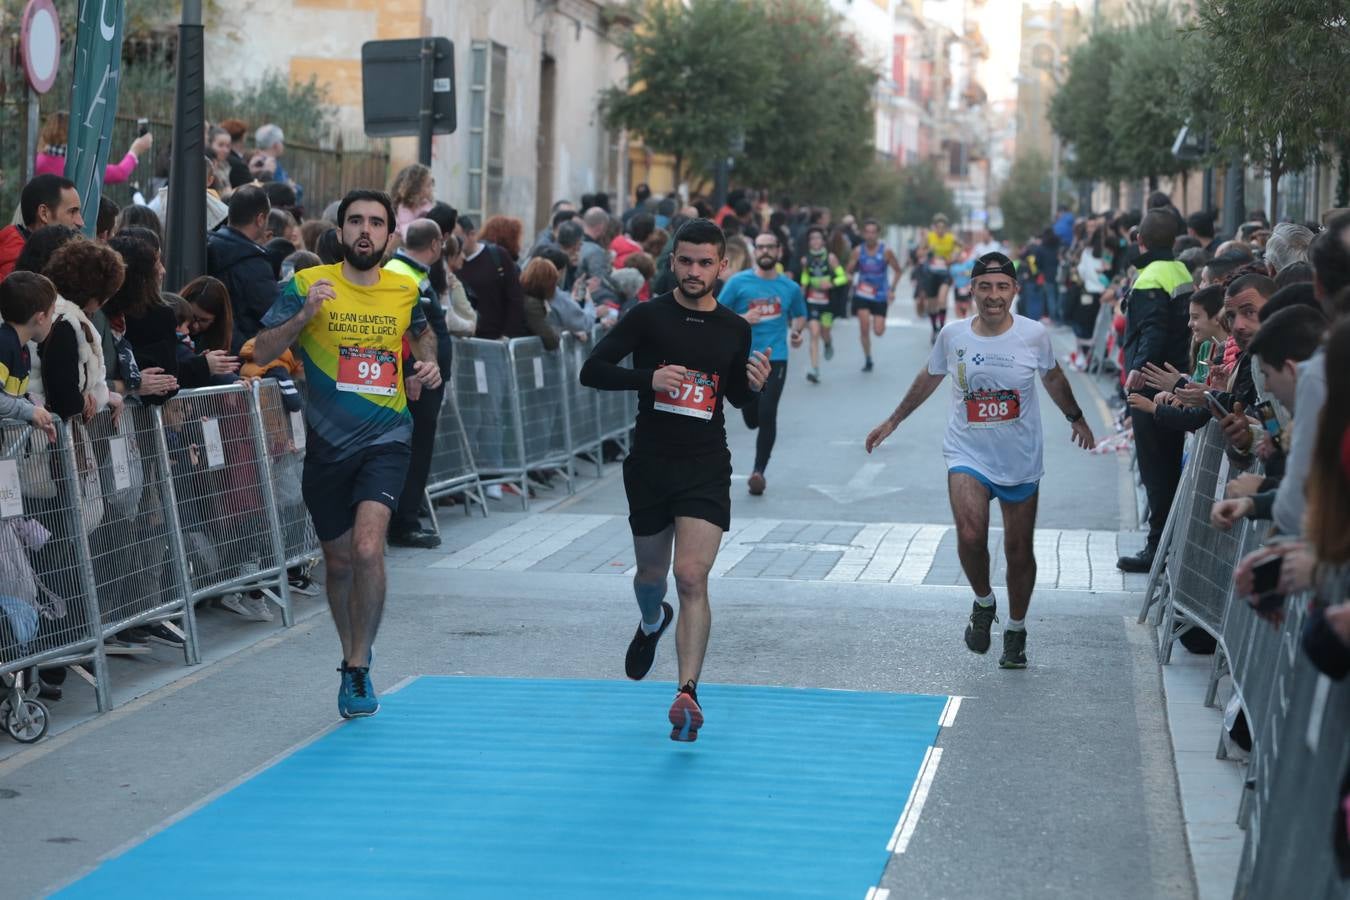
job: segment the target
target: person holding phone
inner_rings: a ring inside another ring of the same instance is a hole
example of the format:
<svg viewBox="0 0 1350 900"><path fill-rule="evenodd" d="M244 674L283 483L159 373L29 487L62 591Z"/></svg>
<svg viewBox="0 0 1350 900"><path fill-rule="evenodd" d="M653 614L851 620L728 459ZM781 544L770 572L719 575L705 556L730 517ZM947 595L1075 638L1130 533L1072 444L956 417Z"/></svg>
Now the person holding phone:
<svg viewBox="0 0 1350 900"><path fill-rule="evenodd" d="M1070 440L1089 450L1096 443L1064 373L1056 361L1048 330L1038 321L1012 312L1019 285L1013 261L1001 253L989 253L977 260L971 274L977 316L945 325L929 357L896 410L866 436L865 448L870 454L951 375L953 387L950 416L942 450L948 466L949 497L956 525L959 560L976 596L963 638L969 650L981 655L988 651L997 607L990 580L988 542L989 504L998 499L1003 519L1010 619L1004 629L1000 668L1020 669L1027 667L1025 622L1036 577L1034 529L1043 464L1043 436L1036 381L1038 377L1071 426Z"/></svg>
<svg viewBox="0 0 1350 900"><path fill-rule="evenodd" d="M679 689L668 712L672 740L693 742L705 721L696 693L711 628L708 576L730 522L731 460L725 433L724 400L741 409L754 402L770 376L772 351L752 350L752 325L713 298L712 290L727 268L725 235L715 223L699 217L683 224L675 236L671 259L676 288L632 309L596 345L579 374L582 385L601 390L638 392L639 405L631 452L624 462L624 482L636 560L633 588L642 618L625 655L626 676L639 681L651 670L660 637L677 616L665 598L672 562L680 608L676 638ZM631 354L632 368L619 364Z"/></svg>

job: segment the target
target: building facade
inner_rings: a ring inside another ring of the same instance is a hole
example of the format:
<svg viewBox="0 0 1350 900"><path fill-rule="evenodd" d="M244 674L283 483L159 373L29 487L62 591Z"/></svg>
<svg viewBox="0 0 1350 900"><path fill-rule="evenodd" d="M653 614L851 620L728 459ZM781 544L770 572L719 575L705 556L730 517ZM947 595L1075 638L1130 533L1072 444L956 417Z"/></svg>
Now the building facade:
<svg viewBox="0 0 1350 900"><path fill-rule="evenodd" d="M616 0L268 0L231 0L229 14L207 23L208 79L248 80L267 70L281 70L298 82L312 77L326 88L345 136L362 134L361 46L365 41L441 35L454 43L457 131L433 138L432 161L439 198L478 218L500 213L522 218L529 232L547 222L552 201L564 198L577 202L583 193L609 191L617 209L629 191L630 152L625 135L606 129L596 109L602 90L624 81L627 69L615 46L612 30L628 25ZM402 137L391 142L391 170L415 160L416 139ZM660 160L648 160L659 175Z"/></svg>

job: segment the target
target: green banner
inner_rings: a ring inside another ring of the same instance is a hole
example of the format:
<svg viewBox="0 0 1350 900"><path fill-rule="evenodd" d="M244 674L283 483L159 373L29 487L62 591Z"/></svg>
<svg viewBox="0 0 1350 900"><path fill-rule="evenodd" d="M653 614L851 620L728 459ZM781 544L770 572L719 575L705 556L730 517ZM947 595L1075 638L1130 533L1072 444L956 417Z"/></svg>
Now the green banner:
<svg viewBox="0 0 1350 900"><path fill-rule="evenodd" d="M65 176L76 183L81 200L86 234L93 237L117 107L124 25L124 0L80 0L76 35Z"/></svg>

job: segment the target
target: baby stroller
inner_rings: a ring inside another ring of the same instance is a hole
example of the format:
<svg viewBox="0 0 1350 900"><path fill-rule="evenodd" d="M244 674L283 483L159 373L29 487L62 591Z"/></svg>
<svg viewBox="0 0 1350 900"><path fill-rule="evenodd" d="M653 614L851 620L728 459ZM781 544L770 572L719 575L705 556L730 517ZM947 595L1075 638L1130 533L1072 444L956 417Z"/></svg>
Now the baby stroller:
<svg viewBox="0 0 1350 900"><path fill-rule="evenodd" d="M26 669L0 675L0 722L11 737L21 743L30 744L41 740L47 733L50 722L49 710L38 698L40 687L37 666Z"/></svg>

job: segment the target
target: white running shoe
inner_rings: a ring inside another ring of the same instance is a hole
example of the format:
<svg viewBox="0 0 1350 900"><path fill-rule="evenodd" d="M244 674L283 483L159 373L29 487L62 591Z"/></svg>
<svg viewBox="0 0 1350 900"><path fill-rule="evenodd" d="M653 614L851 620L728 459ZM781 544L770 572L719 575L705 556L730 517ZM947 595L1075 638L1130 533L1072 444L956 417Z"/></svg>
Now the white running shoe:
<svg viewBox="0 0 1350 900"><path fill-rule="evenodd" d="M499 484L493 484L484 487L484 494L490 499L501 500L503 496L502 486Z"/></svg>
<svg viewBox="0 0 1350 900"><path fill-rule="evenodd" d="M254 598L239 592L235 592L220 597L221 606L248 621L272 621L273 617L271 611L266 606L265 600L261 600L261 609Z"/></svg>

